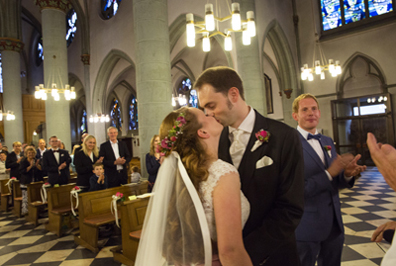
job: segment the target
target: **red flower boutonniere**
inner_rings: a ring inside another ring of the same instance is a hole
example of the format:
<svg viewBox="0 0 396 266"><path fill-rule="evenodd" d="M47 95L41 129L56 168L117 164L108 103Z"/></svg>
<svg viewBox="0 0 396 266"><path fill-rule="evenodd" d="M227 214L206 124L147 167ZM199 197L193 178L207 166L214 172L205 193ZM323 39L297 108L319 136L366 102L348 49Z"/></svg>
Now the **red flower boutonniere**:
<svg viewBox="0 0 396 266"><path fill-rule="evenodd" d="M330 158L333 157L331 155L331 151L332 147L330 145L326 145L322 147L327 151L327 152Z"/></svg>
<svg viewBox="0 0 396 266"><path fill-rule="evenodd" d="M253 147L252 146L251 152L255 151L257 148L261 146L264 142L268 142L270 137L270 133L269 132L262 129L255 133L255 135L257 139Z"/></svg>

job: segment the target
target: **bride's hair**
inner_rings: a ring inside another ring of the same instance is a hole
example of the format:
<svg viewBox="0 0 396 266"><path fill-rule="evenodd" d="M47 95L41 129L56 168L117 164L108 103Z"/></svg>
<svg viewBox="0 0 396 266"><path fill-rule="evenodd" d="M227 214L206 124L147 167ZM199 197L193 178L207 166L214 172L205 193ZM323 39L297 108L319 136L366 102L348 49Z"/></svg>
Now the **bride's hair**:
<svg viewBox="0 0 396 266"><path fill-rule="evenodd" d="M198 121L197 117L186 107L183 107L170 113L163 121L160 127L160 140L162 140L168 136L169 132L175 124L176 119L182 114L184 114L185 123L181 130L183 134L179 134L171 150L166 153L165 156L169 155L171 151L176 151L179 155L195 188L198 190L200 182L206 180L208 176L208 167L209 157L204 146L199 140L197 132L202 126Z"/></svg>
<svg viewBox="0 0 396 266"><path fill-rule="evenodd" d="M191 264L202 263L204 251L201 244L203 242L197 215L195 209L191 207L193 204L186 188L182 183L179 171L178 171L169 205L163 245L163 256L167 258L168 263L174 263L175 265L188 263ZM186 123L181 127L182 134L179 134L170 151L165 152L165 156L169 155L171 151L176 151L179 155L194 186L198 192L200 182L207 180L208 176L208 165L209 158L205 149L198 137L197 132L202 126L198 121L197 117L186 107L182 107L168 115L163 121L160 128L160 139L162 140L168 136L169 132L173 127L177 118L183 113Z"/></svg>

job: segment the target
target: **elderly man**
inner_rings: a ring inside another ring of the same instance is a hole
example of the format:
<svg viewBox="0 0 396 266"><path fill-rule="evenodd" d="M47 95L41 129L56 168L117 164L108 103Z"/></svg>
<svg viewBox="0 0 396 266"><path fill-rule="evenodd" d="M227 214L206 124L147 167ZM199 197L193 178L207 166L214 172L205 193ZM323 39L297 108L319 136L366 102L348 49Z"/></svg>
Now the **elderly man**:
<svg viewBox="0 0 396 266"><path fill-rule="evenodd" d="M119 186L128 183L128 178L127 169L131 156L125 143L117 140L118 133L118 129L114 127L109 127L107 130L109 140L101 144L100 148L99 157L104 157L103 162L105 173L108 178L108 188Z"/></svg>

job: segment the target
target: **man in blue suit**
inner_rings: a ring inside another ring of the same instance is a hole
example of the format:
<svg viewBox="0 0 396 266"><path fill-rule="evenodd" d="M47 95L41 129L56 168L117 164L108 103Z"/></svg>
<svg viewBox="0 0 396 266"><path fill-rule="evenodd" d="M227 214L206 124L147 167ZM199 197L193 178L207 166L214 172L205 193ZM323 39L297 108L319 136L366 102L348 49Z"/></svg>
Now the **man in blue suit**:
<svg viewBox="0 0 396 266"><path fill-rule="evenodd" d="M303 149L304 159L304 177L305 181L304 194L305 204L304 209L304 213L299 225L296 230L297 248L303 266L314 266L317 260L319 266L335 266L341 264L341 257L344 238L344 231L340 207L340 202L338 192L338 188L350 188L354 185L355 179L366 167L357 165L360 155L354 157L350 154L338 155L335 150L335 147L331 138L318 134L317 127L319 122L320 114L319 105L316 97L311 94L302 94L293 101L293 117L298 123L297 131L299 131Z"/></svg>

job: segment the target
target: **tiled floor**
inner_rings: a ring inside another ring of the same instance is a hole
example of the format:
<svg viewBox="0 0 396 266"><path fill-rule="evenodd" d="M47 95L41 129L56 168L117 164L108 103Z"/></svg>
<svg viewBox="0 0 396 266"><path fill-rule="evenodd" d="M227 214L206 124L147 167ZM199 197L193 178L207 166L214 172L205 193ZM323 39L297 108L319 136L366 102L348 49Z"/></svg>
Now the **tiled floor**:
<svg viewBox="0 0 396 266"><path fill-rule="evenodd" d="M342 266L365 266L380 265L384 252L389 246L384 242L378 245L370 241L371 234L377 227L390 219L396 220L396 193L388 186L375 168L370 168L361 177L353 189L344 189L340 193L346 235L342 261ZM120 244L120 237L114 236L107 240L103 249L97 255L75 244L72 235L65 236L60 238L44 229L44 225L34 226L25 222L24 218L18 219L10 213L0 213L0 265L68 266L86 266L91 265L96 266L107 265L105 266L120 265L120 263L114 262L109 248Z"/></svg>

